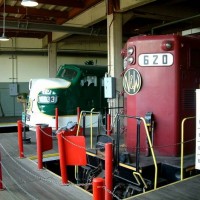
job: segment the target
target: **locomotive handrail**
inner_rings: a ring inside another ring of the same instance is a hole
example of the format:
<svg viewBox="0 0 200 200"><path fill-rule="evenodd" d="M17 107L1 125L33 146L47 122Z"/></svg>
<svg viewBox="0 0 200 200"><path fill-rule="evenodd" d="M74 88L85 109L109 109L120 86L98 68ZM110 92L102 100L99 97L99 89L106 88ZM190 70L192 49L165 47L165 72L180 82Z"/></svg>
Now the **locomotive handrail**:
<svg viewBox="0 0 200 200"><path fill-rule="evenodd" d="M92 108L91 111L84 111L84 110L80 112L80 117L79 118L77 131L76 135L78 136L79 131L80 129L80 125L83 113L89 113L90 115L90 117L92 118L93 115L94 114L100 114L100 112L96 112L92 111L96 108ZM93 133L92 128L92 120L93 119L91 119L91 125L90 134L90 144L91 142L90 146L92 149L93 145L93 141L92 136L93 135L92 131Z"/></svg>
<svg viewBox="0 0 200 200"><path fill-rule="evenodd" d="M149 144L149 145L153 159L155 170L154 185L154 189L158 188L157 187L157 175L158 171L156 158L154 153L153 146L151 141L149 132L147 126L145 119L142 117L139 118L143 121L145 128L145 129L147 136Z"/></svg>
<svg viewBox="0 0 200 200"><path fill-rule="evenodd" d="M154 184L154 189L158 188L157 187L157 178L158 170L157 163L155 155L153 148L152 142L151 141L149 132L147 126L145 119L142 117L134 116L122 115L118 114L119 117L123 117L132 118L139 120L142 120L143 121L146 133L149 144L149 148L150 148L154 164L155 169Z"/></svg>
<svg viewBox="0 0 200 200"><path fill-rule="evenodd" d="M197 117L193 116L192 117L188 117L183 119L181 125L181 180L183 180L183 169L184 165L183 167L184 163L184 127L185 121L189 119L193 119Z"/></svg>
<svg viewBox="0 0 200 200"><path fill-rule="evenodd" d="M147 185L142 176L139 172L133 172L133 174L138 184L140 184L139 178L140 178L141 181L142 181L142 183L143 183L144 187L146 189L149 187ZM139 176L137 177L137 176ZM138 178L138 177L140 177Z"/></svg>
<svg viewBox="0 0 200 200"><path fill-rule="evenodd" d="M93 110L96 108L92 108L90 112L91 112L90 115L90 148L94 147L93 146L93 134L92 125L93 119L92 121L93 114Z"/></svg>

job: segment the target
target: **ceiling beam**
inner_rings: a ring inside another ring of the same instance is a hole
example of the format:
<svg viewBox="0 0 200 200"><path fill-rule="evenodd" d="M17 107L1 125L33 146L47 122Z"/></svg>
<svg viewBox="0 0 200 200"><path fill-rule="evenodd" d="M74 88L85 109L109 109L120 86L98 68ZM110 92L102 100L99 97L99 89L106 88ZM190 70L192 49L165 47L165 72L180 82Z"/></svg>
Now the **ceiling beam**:
<svg viewBox="0 0 200 200"><path fill-rule="evenodd" d="M152 35L154 34L156 29L159 29L165 27L169 27L171 25L177 24L183 22L190 21L197 18L200 18L200 14L198 14L196 15L182 19L181 19L174 21L159 25L160 26L153 27L151 31Z"/></svg>
<svg viewBox="0 0 200 200"><path fill-rule="evenodd" d="M43 4L47 4L61 6L72 7L83 8L84 6L84 1L82 0L37 0L37 2Z"/></svg>
<svg viewBox="0 0 200 200"><path fill-rule="evenodd" d="M143 5L145 5L155 1L158 1L156 0L125 0L127 1L123 0L120 0L120 9L121 13L122 11L124 12L131 9L142 6Z"/></svg>
<svg viewBox="0 0 200 200"><path fill-rule="evenodd" d="M85 28L74 27L57 25L49 24L36 23L26 22L20 22L10 21L6 21L6 29L10 29L35 31L55 32L62 32L81 35L105 36L106 34L101 32L99 29ZM0 24L0 28L3 28L3 22L1 19Z"/></svg>
<svg viewBox="0 0 200 200"><path fill-rule="evenodd" d="M61 19L61 18L57 20L57 24L63 24L69 20L75 17L84 11L100 2L102 2L102 0L89 0L85 1L85 3L84 8L75 8L69 11L68 13L68 17L67 21L66 19Z"/></svg>
<svg viewBox="0 0 200 200"><path fill-rule="evenodd" d="M61 18L66 18L67 20L68 16L66 11L58 11L54 10L40 9L32 8L28 8L21 6L9 6L7 5L5 9L6 11L6 13L13 14L31 15L36 16L50 17ZM3 12L3 7L0 7L0 12L4 13Z"/></svg>
<svg viewBox="0 0 200 200"><path fill-rule="evenodd" d="M10 38L15 37L19 37L32 38L36 38L41 39L45 37L45 35L49 34L46 32L41 32L37 31L39 32L33 31L35 32L30 31L26 31L22 30L20 31L12 30L14 31L10 30L12 31L6 32L6 36Z"/></svg>
<svg viewBox="0 0 200 200"><path fill-rule="evenodd" d="M153 16L154 15L160 17L162 16L169 17L176 19L179 19L195 15L200 13L199 12L198 9L190 9L192 8L188 6L187 8L181 5L166 6L152 5L147 5L143 6L140 7L136 8L135 8L133 12L141 13L145 14L146 13L148 19L148 15L151 16L149 15Z"/></svg>
<svg viewBox="0 0 200 200"><path fill-rule="evenodd" d="M107 11L107 15L113 14L115 11L119 11L120 9L120 1L118 0L107 0L106 3Z"/></svg>
<svg viewBox="0 0 200 200"><path fill-rule="evenodd" d="M147 12L143 12L135 10L133 12L131 11L133 15L133 17L137 17L146 19L161 20L166 21L170 21L179 19L178 17L168 16L160 14L149 13Z"/></svg>

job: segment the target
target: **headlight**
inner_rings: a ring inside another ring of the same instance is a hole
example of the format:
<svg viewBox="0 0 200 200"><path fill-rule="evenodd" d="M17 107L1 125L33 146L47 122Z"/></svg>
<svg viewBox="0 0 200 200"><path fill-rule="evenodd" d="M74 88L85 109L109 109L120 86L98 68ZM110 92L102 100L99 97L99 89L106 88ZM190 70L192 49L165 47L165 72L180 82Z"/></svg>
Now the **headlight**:
<svg viewBox="0 0 200 200"><path fill-rule="evenodd" d="M53 104L57 103L57 98L58 100L57 96L53 95L42 95L38 96L38 103L49 104Z"/></svg>
<svg viewBox="0 0 200 200"><path fill-rule="evenodd" d="M129 47L127 51L128 55L132 55L134 52L134 48L133 47Z"/></svg>
<svg viewBox="0 0 200 200"><path fill-rule="evenodd" d="M161 46L164 51L170 51L174 49L174 42L172 41L163 41Z"/></svg>
<svg viewBox="0 0 200 200"><path fill-rule="evenodd" d="M134 58L133 57L129 57L127 60L129 64L132 64L134 62Z"/></svg>

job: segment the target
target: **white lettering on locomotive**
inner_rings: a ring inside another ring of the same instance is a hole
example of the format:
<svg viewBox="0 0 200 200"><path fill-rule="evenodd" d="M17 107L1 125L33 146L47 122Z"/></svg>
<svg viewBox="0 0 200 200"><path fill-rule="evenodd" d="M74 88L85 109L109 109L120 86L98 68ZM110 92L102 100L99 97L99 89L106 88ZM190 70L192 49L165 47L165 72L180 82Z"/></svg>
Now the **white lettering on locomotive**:
<svg viewBox="0 0 200 200"><path fill-rule="evenodd" d="M173 63L173 55L170 53L155 53L153 54L141 54L139 55L139 59L138 61L140 66L144 66L142 67L149 66L171 66Z"/></svg>

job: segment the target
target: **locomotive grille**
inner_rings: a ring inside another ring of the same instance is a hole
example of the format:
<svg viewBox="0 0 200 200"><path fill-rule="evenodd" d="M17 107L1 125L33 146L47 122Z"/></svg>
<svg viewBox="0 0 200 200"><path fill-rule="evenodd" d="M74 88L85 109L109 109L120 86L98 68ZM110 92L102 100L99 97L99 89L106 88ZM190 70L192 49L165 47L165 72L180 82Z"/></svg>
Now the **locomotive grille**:
<svg viewBox="0 0 200 200"><path fill-rule="evenodd" d="M182 93L182 97L181 102L182 100L182 108L185 109L195 109L196 105L195 90L193 89L184 89Z"/></svg>

